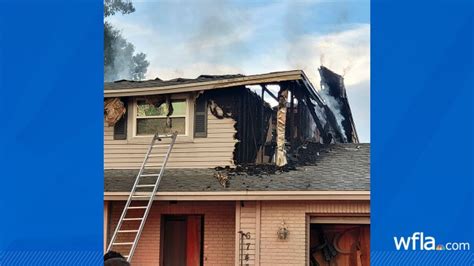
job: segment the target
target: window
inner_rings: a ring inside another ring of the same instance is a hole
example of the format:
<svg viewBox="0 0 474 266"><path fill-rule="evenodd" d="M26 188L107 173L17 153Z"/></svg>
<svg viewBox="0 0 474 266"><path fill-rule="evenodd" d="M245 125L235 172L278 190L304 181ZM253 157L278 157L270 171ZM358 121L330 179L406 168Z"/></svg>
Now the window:
<svg viewBox="0 0 474 266"><path fill-rule="evenodd" d="M141 136L154 135L158 130L158 133L163 134L178 131L178 134L182 135L186 135L186 126L187 102L183 98L182 100L172 100L173 114L170 116L171 120L171 129L167 127L166 123L168 110L167 106L164 102L159 108L149 104L144 100L137 100L136 108L136 135Z"/></svg>

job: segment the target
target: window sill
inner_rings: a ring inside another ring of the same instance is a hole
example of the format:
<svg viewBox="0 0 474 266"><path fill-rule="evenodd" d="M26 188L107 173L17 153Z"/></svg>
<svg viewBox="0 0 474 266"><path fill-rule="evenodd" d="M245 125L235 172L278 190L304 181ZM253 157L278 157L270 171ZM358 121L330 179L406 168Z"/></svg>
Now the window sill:
<svg viewBox="0 0 474 266"><path fill-rule="evenodd" d="M152 136L136 136L127 140L127 144L150 144L152 139ZM188 136L180 136L178 135L175 143L193 143L194 141L192 137ZM168 143L169 142L169 138L165 138L160 142L164 143Z"/></svg>

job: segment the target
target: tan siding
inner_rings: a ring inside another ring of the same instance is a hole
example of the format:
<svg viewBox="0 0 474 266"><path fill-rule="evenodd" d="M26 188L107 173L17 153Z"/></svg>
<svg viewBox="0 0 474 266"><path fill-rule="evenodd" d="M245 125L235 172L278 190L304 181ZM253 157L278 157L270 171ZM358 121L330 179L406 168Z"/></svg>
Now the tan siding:
<svg viewBox="0 0 474 266"><path fill-rule="evenodd" d="M174 147L168 163L168 168L212 168L218 166L233 166L233 153L236 140L234 139L235 129L234 127L235 121L231 119L217 119L208 111L208 134L207 138L196 138L192 141L178 138L177 142ZM142 162L148 147L150 138L136 138L132 140L118 140L113 140L113 127L109 127L104 123L104 169L138 169ZM151 163L161 163L162 158L151 158ZM165 149L161 149L162 152L157 152L157 154L164 154Z"/></svg>
<svg viewBox="0 0 474 266"><path fill-rule="evenodd" d="M240 217L238 227L238 231L242 231L245 233L250 233L250 239L244 238L243 243L238 242L240 246L241 244L244 248L243 254L240 254L241 250L239 249L237 254L239 263L242 261L244 265L256 265L256 260L257 222L257 203L254 201L246 201L243 206L240 207Z"/></svg>

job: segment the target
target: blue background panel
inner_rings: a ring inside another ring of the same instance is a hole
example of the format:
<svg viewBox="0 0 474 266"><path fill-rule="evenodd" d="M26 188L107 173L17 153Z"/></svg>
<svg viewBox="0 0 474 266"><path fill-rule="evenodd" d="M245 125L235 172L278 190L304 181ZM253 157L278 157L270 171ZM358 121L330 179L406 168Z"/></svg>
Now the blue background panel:
<svg viewBox="0 0 474 266"><path fill-rule="evenodd" d="M102 1L83 1L2 2L0 14L0 112L2 119L0 134L0 208L1 213L0 262L7 265L74 265L100 265L102 250L103 137L102 100L103 72ZM395 252L393 236L408 236L417 230L433 236L440 243L460 241L473 243L473 126L473 5L471 1L435 1L417 2L403 1L373 1L371 9L372 45L372 104L372 261L374 265L472 265L472 252Z"/></svg>
<svg viewBox="0 0 474 266"><path fill-rule="evenodd" d="M0 265L69 265L76 264L89 265L102 263L103 193L103 30L103 1L7 1L0 4L0 109L1 119L0 142L1 189L0 200L1 216Z"/></svg>
<svg viewBox="0 0 474 266"><path fill-rule="evenodd" d="M403 1L373 1L371 13L371 77L372 151L371 155L372 199L372 231L371 238L372 262L376 265L447 265L453 261L457 265L472 265L474 244L473 229L473 181L474 177L473 106L473 1ZM395 252L393 236L410 236L415 232L422 232L435 238L437 243L456 242L471 242L471 252L438 252Z"/></svg>

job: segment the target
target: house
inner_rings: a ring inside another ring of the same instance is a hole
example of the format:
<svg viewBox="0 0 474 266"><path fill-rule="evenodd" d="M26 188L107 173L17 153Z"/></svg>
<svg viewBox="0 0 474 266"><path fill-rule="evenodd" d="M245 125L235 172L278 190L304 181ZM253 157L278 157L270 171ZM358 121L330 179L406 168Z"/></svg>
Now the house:
<svg viewBox="0 0 474 266"><path fill-rule="evenodd" d="M324 67L320 67L321 90L316 90L303 71L297 70L245 76L241 75L201 76L195 79L128 81L123 80L105 84L106 120L104 126L104 250L116 226L154 132L178 131L178 136L133 258L132 265L322 265L329 261L342 265L369 265L370 211L370 144L359 143L342 77ZM157 163L161 158L151 158ZM167 140L162 140L164 148Z"/></svg>

